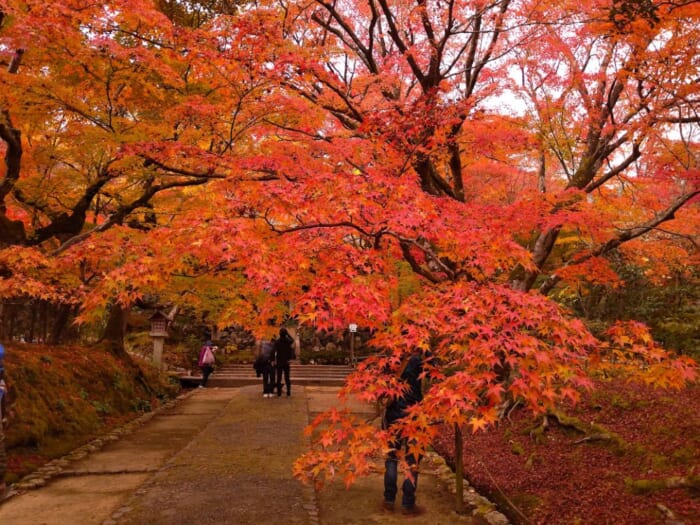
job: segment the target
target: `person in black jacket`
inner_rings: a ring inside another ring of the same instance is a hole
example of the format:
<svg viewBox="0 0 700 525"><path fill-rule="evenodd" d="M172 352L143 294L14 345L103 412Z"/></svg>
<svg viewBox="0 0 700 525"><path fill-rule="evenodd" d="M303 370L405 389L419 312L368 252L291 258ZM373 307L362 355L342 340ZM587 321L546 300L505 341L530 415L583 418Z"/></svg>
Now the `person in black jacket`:
<svg viewBox="0 0 700 525"><path fill-rule="evenodd" d="M274 342L272 353L272 360L276 369L276 376L277 396L280 397L282 390L282 375L284 374L287 396L291 396L290 365L290 360L294 358L294 340L288 332L283 326L279 331L279 338Z"/></svg>
<svg viewBox="0 0 700 525"><path fill-rule="evenodd" d="M405 451L405 458L411 473L404 480L402 487L402 511L406 514L414 514L418 512L415 504L418 473L418 464L421 459L408 451L409 440L405 437L396 435L390 445L391 449L385 461L384 490L384 509L393 510L398 490L397 486L398 474L398 451ZM382 423L382 429L390 429L395 422L407 415L407 408L423 400L421 377L423 370L423 361L420 351L416 350L411 353L399 372L400 379L408 385L408 389L403 396L394 398L387 404Z"/></svg>

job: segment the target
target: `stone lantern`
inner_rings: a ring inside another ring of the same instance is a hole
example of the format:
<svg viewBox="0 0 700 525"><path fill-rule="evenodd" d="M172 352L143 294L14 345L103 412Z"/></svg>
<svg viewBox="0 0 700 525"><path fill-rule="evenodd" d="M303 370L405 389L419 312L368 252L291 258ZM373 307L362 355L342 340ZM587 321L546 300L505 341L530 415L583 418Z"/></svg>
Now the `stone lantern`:
<svg viewBox="0 0 700 525"><path fill-rule="evenodd" d="M170 320L166 315L159 311L157 311L150 317L151 329L149 334L153 341L153 358L154 364L158 367L160 367L162 363L163 345L164 341L167 336L167 328Z"/></svg>
<svg viewBox="0 0 700 525"><path fill-rule="evenodd" d="M355 336L357 332L358 325L354 323L350 323L348 329L349 327L350 339L350 366L355 367L357 363L356 362L354 350L355 340Z"/></svg>

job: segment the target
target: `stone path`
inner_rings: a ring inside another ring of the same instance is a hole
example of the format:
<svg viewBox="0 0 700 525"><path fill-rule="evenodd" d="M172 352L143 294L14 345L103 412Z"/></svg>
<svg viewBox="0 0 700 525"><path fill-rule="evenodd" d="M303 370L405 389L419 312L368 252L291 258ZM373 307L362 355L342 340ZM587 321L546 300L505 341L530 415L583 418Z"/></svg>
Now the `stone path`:
<svg viewBox="0 0 700 525"><path fill-rule="evenodd" d="M421 516L409 517L381 510L382 479L379 464L376 473L347 489L339 482L317 493L291 476L292 464L305 448L307 439L302 433L310 417L338 403L336 387L297 386L292 397L262 398L260 385L224 389L216 388L198 389L183 396L177 403L159 412L128 434L107 442L101 450L61 462L62 467L34 490L24 490L0 503L0 523L11 525L82 525L277 524L367 524L390 524L408 522L417 525L477 524L469 516L459 516L452 511L454 498L447 488L448 479L438 474L440 467L429 460L422 462L418 490L418 502L425 511ZM491 512L482 523L501 524L498 513ZM356 403L351 410L369 414L368 407Z"/></svg>

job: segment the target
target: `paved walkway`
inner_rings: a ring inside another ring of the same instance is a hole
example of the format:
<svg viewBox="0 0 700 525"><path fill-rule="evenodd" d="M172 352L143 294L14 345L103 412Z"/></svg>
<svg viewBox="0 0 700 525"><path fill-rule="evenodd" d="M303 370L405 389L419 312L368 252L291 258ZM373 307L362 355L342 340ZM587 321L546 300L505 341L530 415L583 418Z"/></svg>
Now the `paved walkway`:
<svg viewBox="0 0 700 525"><path fill-rule="evenodd" d="M81 459L71 461L43 487L13 496L0 504L0 523L4 525L78 525L281 524L388 524L408 522L418 525L472 524L472 519L452 512L454 497L438 477L430 461L422 462L418 490L418 504L426 511L420 516L407 517L398 512L391 513L381 509L382 481L380 472L346 489L340 482L317 492L294 479L291 474L292 464L305 448L307 438L303 436L303 429L315 414L337 403L337 387L297 387L292 397L263 399L259 385L232 389L197 389L128 434ZM352 407L355 412L369 413L368 407L359 404Z"/></svg>

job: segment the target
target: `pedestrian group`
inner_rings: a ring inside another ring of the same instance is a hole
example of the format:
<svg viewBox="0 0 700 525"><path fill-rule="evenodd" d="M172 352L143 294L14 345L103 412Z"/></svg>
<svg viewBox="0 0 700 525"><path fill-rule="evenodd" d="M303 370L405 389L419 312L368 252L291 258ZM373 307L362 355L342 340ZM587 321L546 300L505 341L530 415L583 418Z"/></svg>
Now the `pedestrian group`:
<svg viewBox="0 0 700 525"><path fill-rule="evenodd" d="M286 395L291 397L290 361L296 358L295 346L295 342L285 327L279 329L279 336L269 341L263 341L261 345L260 351L253 365L258 377L262 376L263 382L263 397L273 397L276 389L277 398L282 395L282 380L284 377L284 384L286 388Z"/></svg>

